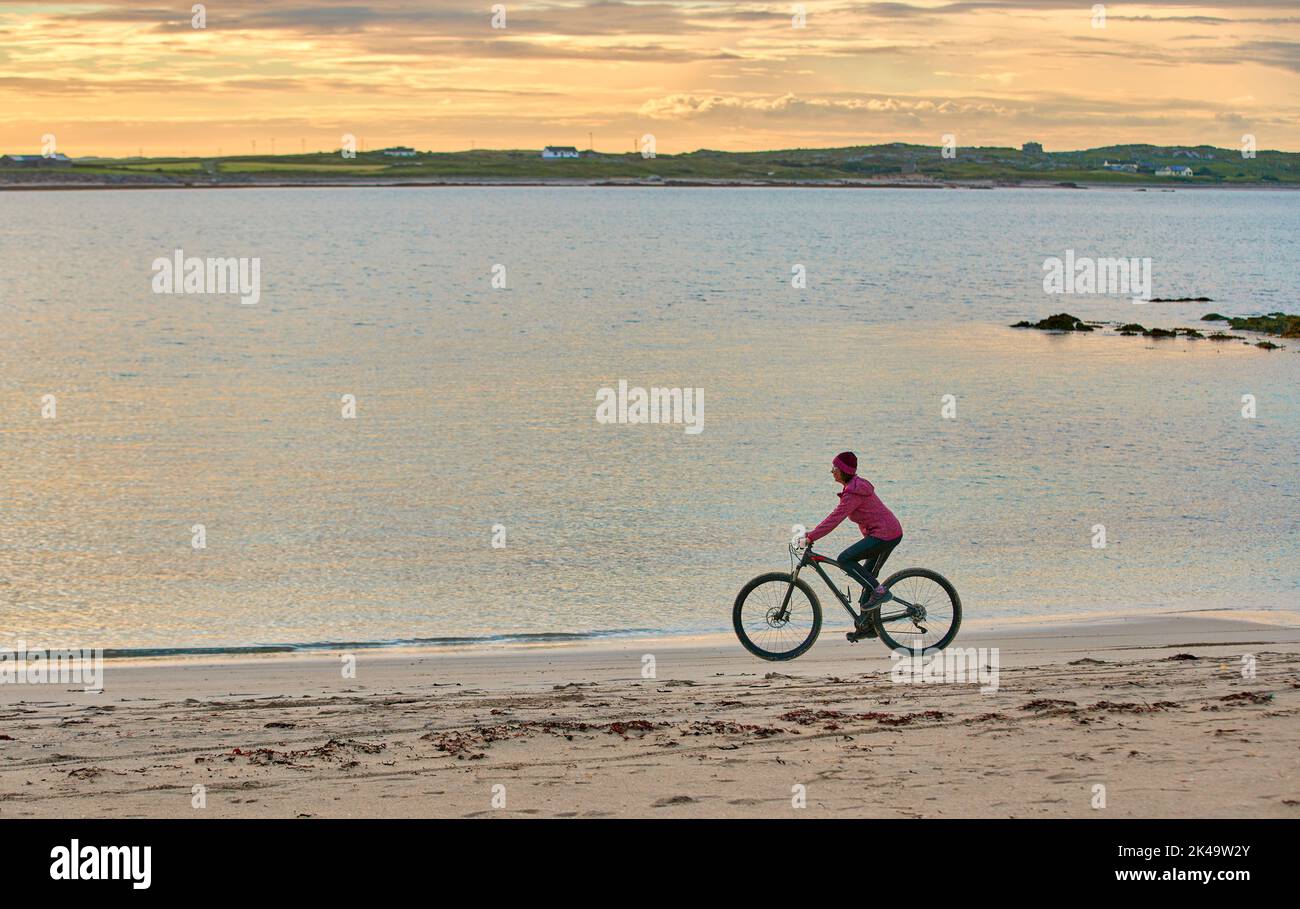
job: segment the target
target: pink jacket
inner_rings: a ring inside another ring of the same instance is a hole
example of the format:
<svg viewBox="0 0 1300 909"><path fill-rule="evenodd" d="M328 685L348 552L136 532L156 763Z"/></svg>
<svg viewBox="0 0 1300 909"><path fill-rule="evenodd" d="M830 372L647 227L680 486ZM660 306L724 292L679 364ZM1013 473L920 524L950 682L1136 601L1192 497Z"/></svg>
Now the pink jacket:
<svg viewBox="0 0 1300 909"><path fill-rule="evenodd" d="M872 484L859 476L853 476L839 495L840 503L819 525L805 534L810 542L830 534L847 516L856 523L864 536L873 536L882 540L893 540L902 535L901 525L894 514L888 509L876 494Z"/></svg>

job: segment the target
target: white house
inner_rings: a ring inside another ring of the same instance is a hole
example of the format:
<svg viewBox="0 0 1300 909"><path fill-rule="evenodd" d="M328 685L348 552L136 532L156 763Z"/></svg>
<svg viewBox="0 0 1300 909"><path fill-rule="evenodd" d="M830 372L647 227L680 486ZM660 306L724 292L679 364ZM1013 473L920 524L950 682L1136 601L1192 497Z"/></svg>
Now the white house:
<svg viewBox="0 0 1300 909"><path fill-rule="evenodd" d="M381 150L384 155L392 157L416 157L418 153L412 148L399 146L383 149Z"/></svg>
<svg viewBox="0 0 1300 909"><path fill-rule="evenodd" d="M545 159L568 158L579 158L580 154L576 147L568 146L547 146L542 150L541 157Z"/></svg>
<svg viewBox="0 0 1300 909"><path fill-rule="evenodd" d="M1179 165L1174 165L1158 169L1155 173L1156 176L1169 177L1189 177L1193 176L1193 171L1191 167Z"/></svg>
<svg viewBox="0 0 1300 909"><path fill-rule="evenodd" d="M1112 163L1107 160L1103 164L1103 168L1111 171L1122 172L1136 173L1138 169L1137 163Z"/></svg>

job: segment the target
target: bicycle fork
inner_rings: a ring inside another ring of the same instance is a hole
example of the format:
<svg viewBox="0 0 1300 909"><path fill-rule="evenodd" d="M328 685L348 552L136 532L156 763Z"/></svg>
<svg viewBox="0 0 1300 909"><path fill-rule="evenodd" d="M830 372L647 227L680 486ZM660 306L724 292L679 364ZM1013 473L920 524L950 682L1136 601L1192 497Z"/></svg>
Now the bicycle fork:
<svg viewBox="0 0 1300 909"><path fill-rule="evenodd" d="M784 622L789 620L789 603L794 591L796 582L803 566L802 561L793 571L779 612L776 618L777 622Z"/></svg>

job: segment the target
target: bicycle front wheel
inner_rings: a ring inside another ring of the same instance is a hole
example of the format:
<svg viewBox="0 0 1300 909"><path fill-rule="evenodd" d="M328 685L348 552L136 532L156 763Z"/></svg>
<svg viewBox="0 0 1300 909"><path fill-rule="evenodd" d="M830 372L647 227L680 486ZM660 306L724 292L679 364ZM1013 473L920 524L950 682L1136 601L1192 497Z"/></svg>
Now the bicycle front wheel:
<svg viewBox="0 0 1300 909"><path fill-rule="evenodd" d="M880 640L892 650L904 649L918 655L936 652L948 646L957 634L961 620L961 604L955 588L947 579L935 572L924 569L907 569L890 576L883 584L895 595L895 600L884 603L874 621Z"/></svg>
<svg viewBox="0 0 1300 909"><path fill-rule="evenodd" d="M811 587L801 579L795 580L791 591L791 574L775 572L754 578L738 593L733 610L733 622L736 634L744 647L755 656L772 661L792 660L807 651L815 642L821 627L821 611L818 599Z"/></svg>

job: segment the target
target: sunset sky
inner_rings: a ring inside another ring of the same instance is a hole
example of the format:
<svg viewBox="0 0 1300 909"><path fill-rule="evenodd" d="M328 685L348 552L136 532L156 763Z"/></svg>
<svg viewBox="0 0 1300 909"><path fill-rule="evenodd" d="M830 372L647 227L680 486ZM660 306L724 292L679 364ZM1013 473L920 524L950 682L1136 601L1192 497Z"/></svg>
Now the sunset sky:
<svg viewBox="0 0 1300 909"><path fill-rule="evenodd" d="M563 144L626 152L642 134L654 134L660 154L707 148L736 150L865 144L898 140L936 145L950 132L961 146L1016 145L1034 138L1053 151L1128 142L1239 146L1243 132L1255 134L1260 149L1300 150L1300 1L1254 0L1250 2L1105 4L1105 28L1094 28L1093 4L1071 0L1011 0L1007 2L806 2L806 28L792 28L793 3L657 2L506 2L506 28L492 28L492 0L343 0L316 3L216 0L206 3L206 29L191 27L191 2L30 3L0 0L0 152L36 154L46 133L69 155L250 153L333 149L351 132L369 148L401 143L422 149L527 148Z"/></svg>

